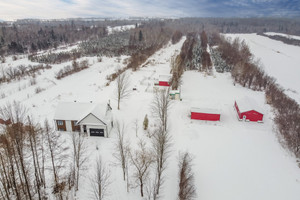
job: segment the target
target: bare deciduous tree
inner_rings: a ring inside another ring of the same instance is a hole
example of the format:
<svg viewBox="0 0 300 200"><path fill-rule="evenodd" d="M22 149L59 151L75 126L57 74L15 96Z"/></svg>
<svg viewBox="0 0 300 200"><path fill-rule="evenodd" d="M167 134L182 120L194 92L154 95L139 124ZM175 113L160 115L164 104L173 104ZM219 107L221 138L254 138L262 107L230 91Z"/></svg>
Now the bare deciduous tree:
<svg viewBox="0 0 300 200"><path fill-rule="evenodd" d="M159 199L159 196L156 191L157 191L157 176L156 174L154 179L148 179L147 182L145 189L146 193L146 199L149 200L155 200Z"/></svg>
<svg viewBox="0 0 300 200"><path fill-rule="evenodd" d="M121 165L123 172L123 179L125 182L126 178L126 174L128 174L128 168L129 150L129 146L127 142L126 144L125 137L125 129L124 124L119 124L121 123L117 121L115 124L117 135L116 152L114 155L114 156L117 160L119 165ZM127 184L128 182L128 176L127 178Z"/></svg>
<svg viewBox="0 0 300 200"><path fill-rule="evenodd" d="M90 179L92 185L93 195L95 199L100 200L104 200L109 194L108 188L110 184L111 183L109 179L110 179L109 171L108 171L101 158L101 156L99 156L96 162L95 173Z"/></svg>
<svg viewBox="0 0 300 200"><path fill-rule="evenodd" d="M46 187L45 186L45 178L43 173L41 173L45 170L40 166L40 158L38 150L38 136L39 134L42 135L41 132L41 127L37 126L39 125L34 125L29 116L28 118L28 122L29 122L27 127L29 144L32 155L32 159L34 171L36 185L39 199L42 199L42 195L41 190L42 192L42 186ZM42 157L41 159L43 160L44 158Z"/></svg>
<svg viewBox="0 0 300 200"><path fill-rule="evenodd" d="M133 126L135 130L136 136L137 137L139 126L139 121L137 117L133 122Z"/></svg>
<svg viewBox="0 0 300 200"><path fill-rule="evenodd" d="M171 68L172 76L171 83L172 89L176 90L180 87L182 83L181 76L183 73L184 67L183 69L184 62L181 55L177 55L176 58L174 54L171 60Z"/></svg>
<svg viewBox="0 0 300 200"><path fill-rule="evenodd" d="M80 176L80 172L84 169L84 164L87 160L88 158L86 154L87 147L85 143L85 139L81 133L73 133L72 136L72 144L73 156L72 154L73 160L73 167L74 173L73 171L74 177L75 189L77 192L78 188L79 180Z"/></svg>
<svg viewBox="0 0 300 200"><path fill-rule="evenodd" d="M157 129L153 135L152 140L152 144L154 152L156 173L156 195L158 195L161 187L164 181L163 173L165 170L167 166L167 159L169 155L170 151L171 143L171 139L170 135L168 131L165 131L162 127L158 129Z"/></svg>
<svg viewBox="0 0 300 200"><path fill-rule="evenodd" d="M32 119L28 116L26 116L26 108L18 102L14 102L11 104L9 103L0 109L0 118L8 122L6 126L1 130L0 145L0 190L5 195L6 199L10 199L14 198L19 199L42 199L45 197L44 190L45 186L44 165L42 164L44 160L41 147L43 144L41 143L42 133L42 129L38 123L33 123Z"/></svg>
<svg viewBox="0 0 300 200"><path fill-rule="evenodd" d="M135 152L130 152L130 156L131 162L133 166L134 172L133 171L133 176L135 180L140 187L140 192L142 197L144 197L144 186L146 182L149 177L149 171L150 167L153 162L154 161L152 152L146 149L146 145L144 141L140 140L139 143L139 149L134 151Z"/></svg>
<svg viewBox="0 0 300 200"><path fill-rule="evenodd" d="M125 99L128 98L131 92L129 88L130 84L129 76L128 76L126 72L124 72L118 76L116 80L116 95L118 103L118 111L120 108L120 102Z"/></svg>
<svg viewBox="0 0 300 200"><path fill-rule="evenodd" d="M195 199L196 195L196 189L194 183L194 175L192 169L192 159L188 152L181 154L180 153L179 162L179 188L178 199L181 200L190 200Z"/></svg>
<svg viewBox="0 0 300 200"><path fill-rule="evenodd" d="M54 182L54 186L53 193L58 194L58 198L61 200L63 199L63 192L65 185L65 183L61 180L60 179L60 170L65 167L65 163L68 157L66 153L68 150L68 148L64 146L65 142L61 140L61 136L58 132L51 130L51 129L47 120L45 122L44 128L46 140L46 144L48 148L49 153L51 162L51 167L53 174Z"/></svg>
<svg viewBox="0 0 300 200"><path fill-rule="evenodd" d="M168 130L167 129L168 112L171 105L171 102L169 96L169 89L165 89L161 90L156 90L154 96L154 98L152 104L152 109L153 115L159 118L161 126L162 126L164 131Z"/></svg>

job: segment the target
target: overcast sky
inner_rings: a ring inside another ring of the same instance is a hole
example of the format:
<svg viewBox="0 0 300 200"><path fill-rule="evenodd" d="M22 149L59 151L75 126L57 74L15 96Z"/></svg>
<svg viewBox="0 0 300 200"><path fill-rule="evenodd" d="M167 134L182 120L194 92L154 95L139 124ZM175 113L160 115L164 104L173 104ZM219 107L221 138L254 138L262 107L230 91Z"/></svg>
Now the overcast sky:
<svg viewBox="0 0 300 200"><path fill-rule="evenodd" d="M0 19L4 20L8 20L28 18L57 19L61 18L92 17L164 17L260 17L264 16L287 17L300 16L300 0L225 0L166 0L0 0Z"/></svg>

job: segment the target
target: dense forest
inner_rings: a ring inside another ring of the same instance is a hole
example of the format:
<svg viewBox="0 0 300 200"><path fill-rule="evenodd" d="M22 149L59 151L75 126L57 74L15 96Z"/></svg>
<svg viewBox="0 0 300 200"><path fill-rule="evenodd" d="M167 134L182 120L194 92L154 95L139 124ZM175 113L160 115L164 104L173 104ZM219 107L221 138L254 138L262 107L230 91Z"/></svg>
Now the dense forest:
<svg viewBox="0 0 300 200"><path fill-rule="evenodd" d="M136 24L136 26L142 27L148 24L151 26L158 24L168 29L179 30L184 34L197 31L200 32L204 30L211 31L216 31L222 33L251 33L249 32L261 33L269 31L292 34L296 35L300 35L300 19L295 19L260 18L183 18L179 19L145 19L123 20L108 20L86 19L54 20L45 21L37 20L18 20L14 22L0 22L0 55L30 53L51 48L55 48L60 45L73 43L80 41L94 41L107 36L107 26L118 26L132 24ZM141 39L139 35L136 35L136 39Z"/></svg>

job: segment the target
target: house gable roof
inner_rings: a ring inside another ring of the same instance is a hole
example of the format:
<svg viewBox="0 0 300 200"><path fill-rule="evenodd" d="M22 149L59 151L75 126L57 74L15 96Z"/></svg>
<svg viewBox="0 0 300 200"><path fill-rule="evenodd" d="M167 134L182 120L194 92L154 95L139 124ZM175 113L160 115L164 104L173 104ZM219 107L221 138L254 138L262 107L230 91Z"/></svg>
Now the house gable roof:
<svg viewBox="0 0 300 200"><path fill-rule="evenodd" d="M88 113L86 116L79 120L78 120L77 124L79 124L83 122L84 122L84 120L88 118L90 116L92 116L97 120L103 124L105 125L107 124L92 113Z"/></svg>
<svg viewBox="0 0 300 200"><path fill-rule="evenodd" d="M70 120L79 121L76 123L78 123L83 120L91 114L95 118L100 122L107 125L106 120L109 116L106 115L106 110L107 106L93 103L89 103L69 102L60 102L57 106L56 111L54 116L54 120Z"/></svg>

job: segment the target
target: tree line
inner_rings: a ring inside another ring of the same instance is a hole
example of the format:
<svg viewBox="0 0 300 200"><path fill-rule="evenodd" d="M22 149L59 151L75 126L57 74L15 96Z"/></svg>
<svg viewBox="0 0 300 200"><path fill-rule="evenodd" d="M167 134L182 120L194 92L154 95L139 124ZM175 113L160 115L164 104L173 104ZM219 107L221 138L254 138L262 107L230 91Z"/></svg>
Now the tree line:
<svg viewBox="0 0 300 200"><path fill-rule="evenodd" d="M258 33L258 35L264 36L269 38L275 40L281 41L287 44L292 45L300 46L300 40L289 37L282 36L278 35L268 35L264 33Z"/></svg>
<svg viewBox="0 0 300 200"><path fill-rule="evenodd" d="M166 19L162 21L159 19L154 19L145 21L141 19L137 20L102 20L104 21L90 19L90 20L77 19L63 20L50 20L46 21L34 20L18 20L13 23L8 23L4 22L0 23L0 57L8 54L25 53L29 52L33 53L39 50L45 50L51 48L55 48L60 45L100 38L108 35L106 26L116 26L130 24L136 24L136 28L141 23L140 28L147 24L154 25L162 25L166 28L171 29L178 30L184 34L191 32L200 32L204 30L210 30L225 33L250 33L277 32L298 35L300 35L300 20L296 18L295 19L273 18L181 18L177 19ZM143 39L141 32L137 32L136 34L130 36L129 40L134 43Z"/></svg>
<svg viewBox="0 0 300 200"><path fill-rule="evenodd" d="M98 38L108 35L106 26L115 26L139 23L141 21L131 20L104 20L106 21L94 20L71 19L69 20L50 20L46 21L36 20L18 20L12 23L8 23L4 22L0 23L0 57L8 54L27 53L33 53L40 50L46 50L50 48L55 48L61 45L69 44L94 38Z"/></svg>
<svg viewBox="0 0 300 200"><path fill-rule="evenodd" d="M40 70L51 69L52 67L53 66L40 64L36 65L25 65L21 64L21 65L10 67L7 68L2 70L2 72L0 76L0 84L5 82L9 82L14 80L18 80L24 77L28 76L35 77L35 74L39 72Z"/></svg>
<svg viewBox="0 0 300 200"><path fill-rule="evenodd" d="M130 31L130 40L128 41L130 45L121 47L129 50L126 52L131 52L131 56L128 63L126 67L113 73L107 77L108 82L107 84L114 80L121 74L125 72L126 70L131 69L135 71L142 67L150 56L151 56L169 42L172 41L175 43L181 39L182 35L178 30L171 29L160 23L153 22L145 25L141 28L134 29Z"/></svg>
<svg viewBox="0 0 300 200"><path fill-rule="evenodd" d="M181 83L181 76L185 70L197 70L201 72L204 72L208 74L212 74L212 63L210 53L206 50L208 50L208 37L206 32L202 31L201 33L197 32L191 32L186 35L186 39L183 45L179 54L171 59L171 69L172 75L171 84L173 89L178 89Z"/></svg>

